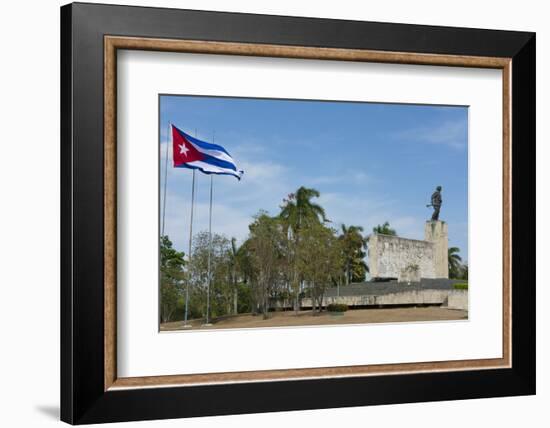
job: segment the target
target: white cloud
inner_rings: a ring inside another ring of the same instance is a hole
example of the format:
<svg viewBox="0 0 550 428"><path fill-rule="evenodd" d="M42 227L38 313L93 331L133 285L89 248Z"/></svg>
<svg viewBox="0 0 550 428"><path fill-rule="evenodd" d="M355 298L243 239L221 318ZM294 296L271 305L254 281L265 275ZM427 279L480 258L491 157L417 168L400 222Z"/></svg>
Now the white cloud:
<svg viewBox="0 0 550 428"><path fill-rule="evenodd" d="M190 201L180 196L170 194L167 199L165 232L173 242L175 247L188 253L189 237L190 215L191 206ZM241 243L246 238L248 231L248 227L253 213L249 213L245 210L239 210L222 203L213 203L212 210L212 232L224 235L228 238L235 237ZM208 231L209 211L209 204L202 202L196 202L194 206L193 236L202 231Z"/></svg>
<svg viewBox="0 0 550 428"><path fill-rule="evenodd" d="M389 199L382 199L373 197L365 198L353 198L348 195L333 193L323 193L319 199L319 203L325 208L328 218L332 221L333 227L337 228L343 223L347 225L358 225L363 227L365 235L371 233L373 227L388 221L392 228L396 229L400 236L416 239L422 239L423 233L424 219L417 218L412 216L403 216L396 212L397 208L396 201Z"/></svg>
<svg viewBox="0 0 550 428"><path fill-rule="evenodd" d="M348 185L351 184L363 185L374 182L376 180L367 174L361 171L346 171L341 173L334 172L333 175L327 176L317 176L309 179L308 182L311 185L322 185L344 183Z"/></svg>
<svg viewBox="0 0 550 428"><path fill-rule="evenodd" d="M467 142L467 121L463 120L458 120L454 121L444 121L436 126L430 127L419 127L393 133L390 136L400 141L409 142L417 142L438 145L443 145L458 150L462 150L466 148Z"/></svg>

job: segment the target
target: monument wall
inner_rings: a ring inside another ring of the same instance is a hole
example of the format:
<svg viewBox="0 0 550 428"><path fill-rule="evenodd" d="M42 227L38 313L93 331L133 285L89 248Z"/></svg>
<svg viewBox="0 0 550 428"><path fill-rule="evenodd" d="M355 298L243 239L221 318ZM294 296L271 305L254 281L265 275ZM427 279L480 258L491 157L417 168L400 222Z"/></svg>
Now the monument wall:
<svg viewBox="0 0 550 428"><path fill-rule="evenodd" d="M440 221L427 221L425 227L425 240L417 240L375 233L370 235L368 249L370 277L382 279L395 278L401 281L415 281L410 278L448 278L448 232L447 223Z"/></svg>
<svg viewBox="0 0 550 428"><path fill-rule="evenodd" d="M432 242L403 238L397 236L393 236L380 234L372 234L369 239L368 249L369 265L370 274L372 278L394 278L398 279L402 276L402 272L411 266L418 266L421 278L436 278L433 261L434 257L434 246Z"/></svg>

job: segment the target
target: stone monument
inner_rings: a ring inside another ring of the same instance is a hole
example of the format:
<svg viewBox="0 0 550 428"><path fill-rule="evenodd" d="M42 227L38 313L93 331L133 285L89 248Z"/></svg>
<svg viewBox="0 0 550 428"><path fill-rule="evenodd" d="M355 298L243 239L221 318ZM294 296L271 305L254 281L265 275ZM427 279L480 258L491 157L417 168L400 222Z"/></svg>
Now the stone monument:
<svg viewBox="0 0 550 428"><path fill-rule="evenodd" d="M368 244L369 268L371 279L396 279L402 282L417 282L422 278L443 278L448 279L448 225L443 221L439 220L439 215L442 203L441 193L442 187L438 186L432 196L431 203L428 207L432 206L434 210L431 220L426 221L424 233L424 240L409 239L396 236L374 233L370 235Z"/></svg>
<svg viewBox="0 0 550 428"><path fill-rule="evenodd" d="M425 241L433 243L433 261L435 278L448 278L449 274L448 269L448 224L442 221L439 220L435 221L427 221L425 225Z"/></svg>

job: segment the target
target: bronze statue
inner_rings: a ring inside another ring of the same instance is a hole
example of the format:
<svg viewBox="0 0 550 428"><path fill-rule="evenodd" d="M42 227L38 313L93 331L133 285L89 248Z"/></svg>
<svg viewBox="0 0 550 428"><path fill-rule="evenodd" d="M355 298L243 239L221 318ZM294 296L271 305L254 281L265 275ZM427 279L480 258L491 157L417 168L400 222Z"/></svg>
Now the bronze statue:
<svg viewBox="0 0 550 428"><path fill-rule="evenodd" d="M442 202L441 192L442 188L441 186L437 186L436 191L432 194L431 199L431 204L427 205L427 207L433 207L434 211L431 218L432 221L438 221L439 219L439 215Z"/></svg>

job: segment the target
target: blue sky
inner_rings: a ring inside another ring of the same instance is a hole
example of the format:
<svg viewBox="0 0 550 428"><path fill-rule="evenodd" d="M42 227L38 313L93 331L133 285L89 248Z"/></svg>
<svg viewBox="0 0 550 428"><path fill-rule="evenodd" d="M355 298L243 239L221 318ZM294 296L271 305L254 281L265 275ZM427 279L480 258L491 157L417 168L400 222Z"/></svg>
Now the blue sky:
<svg viewBox="0 0 550 428"><path fill-rule="evenodd" d="M182 96L164 96L160 96L161 169L161 189L164 184L165 146L168 139L169 120L184 131L205 141L214 141L225 147L245 173L241 181L229 176L214 176L213 231L242 241L246 237L252 216L262 209L276 215L284 197L302 185L316 188L322 194L318 201L325 209L334 227L339 228L341 223L363 226L367 233L376 225L388 221L401 237L423 239L424 223L432 214L426 206L436 185L443 186L443 203L440 218L449 224L449 246L459 246L463 259L467 260L468 185L467 107L287 100ZM165 231L177 248L187 253L192 170L171 167L171 152L167 184ZM197 172L197 182L194 231L208 230L209 176Z"/></svg>

